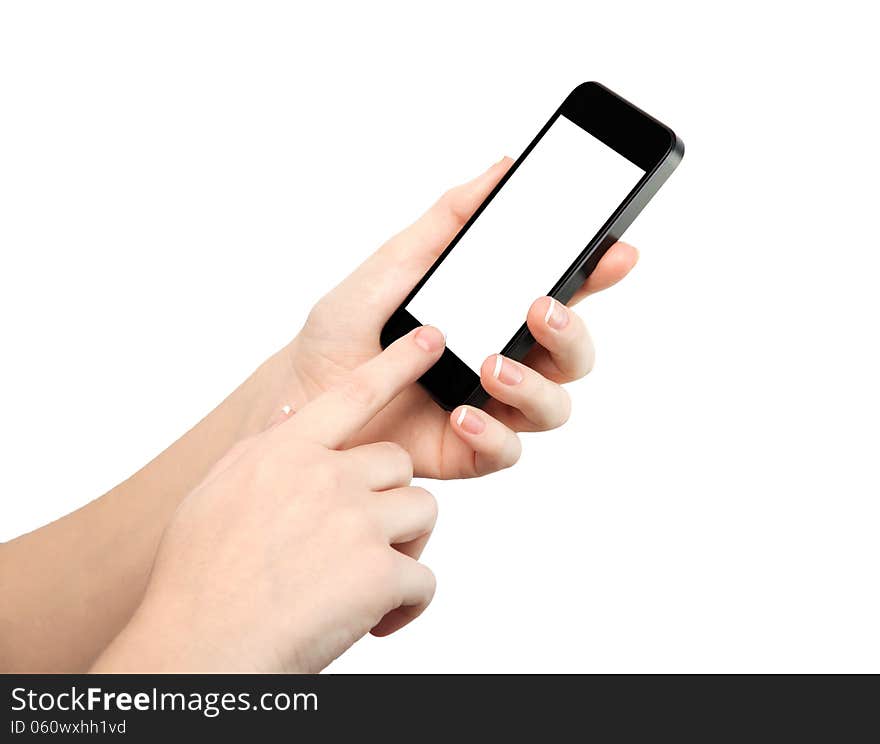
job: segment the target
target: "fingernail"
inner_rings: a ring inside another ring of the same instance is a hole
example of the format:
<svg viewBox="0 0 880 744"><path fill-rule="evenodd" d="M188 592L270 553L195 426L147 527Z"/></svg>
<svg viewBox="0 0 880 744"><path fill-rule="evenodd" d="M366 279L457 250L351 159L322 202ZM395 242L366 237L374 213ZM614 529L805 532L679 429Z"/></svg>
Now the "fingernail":
<svg viewBox="0 0 880 744"><path fill-rule="evenodd" d="M482 433L485 428L485 423L481 417L465 406L461 408L456 421L457 425L464 431L470 434L475 435Z"/></svg>
<svg viewBox="0 0 880 744"><path fill-rule="evenodd" d="M418 330L415 336L415 343L426 352L433 352L443 347L445 343L445 336L437 329L430 326L424 326Z"/></svg>
<svg viewBox="0 0 880 744"><path fill-rule="evenodd" d="M553 298L550 298L550 303L544 317L544 322L552 328L556 330L561 330L566 327L569 321L569 315L566 307Z"/></svg>
<svg viewBox="0 0 880 744"><path fill-rule="evenodd" d="M501 354L495 355L495 361L493 373L494 378L507 385L516 385L523 381L523 375L520 369L513 363L505 359Z"/></svg>

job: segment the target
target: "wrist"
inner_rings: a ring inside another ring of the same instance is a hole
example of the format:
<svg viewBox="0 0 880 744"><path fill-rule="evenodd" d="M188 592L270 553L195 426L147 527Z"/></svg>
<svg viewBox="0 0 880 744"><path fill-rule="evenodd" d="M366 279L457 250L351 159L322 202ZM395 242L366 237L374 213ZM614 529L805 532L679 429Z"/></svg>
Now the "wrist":
<svg viewBox="0 0 880 744"><path fill-rule="evenodd" d="M153 612L145 599L126 625L92 665L88 673L105 674L209 672L199 652L199 638L194 644L185 636L185 631L193 629L191 625L183 625L173 622L168 618L163 622L160 614Z"/></svg>
<svg viewBox="0 0 880 744"><path fill-rule="evenodd" d="M250 633L242 628L230 626L228 617L221 613L211 613L204 608L193 608L191 604L150 591L126 626L94 663L88 672L98 674L154 673L161 674L267 673L272 672L301 673L289 660L292 654L285 654L289 661L282 665L260 651L259 627L255 624Z"/></svg>
<svg viewBox="0 0 880 744"><path fill-rule="evenodd" d="M261 433L276 418L284 406L289 406L295 411L302 407L314 394L304 382L296 364L296 338L291 343L264 361L233 395L237 398L235 405L242 412L239 427L240 440Z"/></svg>

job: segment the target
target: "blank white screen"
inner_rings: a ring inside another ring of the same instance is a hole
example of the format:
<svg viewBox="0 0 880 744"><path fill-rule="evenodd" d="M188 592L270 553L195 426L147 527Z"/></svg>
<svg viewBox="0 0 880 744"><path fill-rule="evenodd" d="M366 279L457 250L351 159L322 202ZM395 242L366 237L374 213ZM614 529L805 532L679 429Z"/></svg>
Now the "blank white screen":
<svg viewBox="0 0 880 744"><path fill-rule="evenodd" d="M447 335L448 347L476 372L486 357L501 350L524 321L532 301L549 292L645 172L568 119L561 115L406 307L420 323L436 325Z"/></svg>

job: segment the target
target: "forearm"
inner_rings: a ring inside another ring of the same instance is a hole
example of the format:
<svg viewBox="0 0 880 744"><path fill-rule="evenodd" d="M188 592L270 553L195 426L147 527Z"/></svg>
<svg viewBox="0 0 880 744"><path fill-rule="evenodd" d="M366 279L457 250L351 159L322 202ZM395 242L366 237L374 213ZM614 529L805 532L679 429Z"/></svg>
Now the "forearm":
<svg viewBox="0 0 880 744"><path fill-rule="evenodd" d="M271 358L201 422L133 476L98 499L55 522L0 546L0 672L83 672L128 620L142 598L159 539L179 503L204 477L221 456L238 441L261 430L295 385L286 355L282 353Z"/></svg>

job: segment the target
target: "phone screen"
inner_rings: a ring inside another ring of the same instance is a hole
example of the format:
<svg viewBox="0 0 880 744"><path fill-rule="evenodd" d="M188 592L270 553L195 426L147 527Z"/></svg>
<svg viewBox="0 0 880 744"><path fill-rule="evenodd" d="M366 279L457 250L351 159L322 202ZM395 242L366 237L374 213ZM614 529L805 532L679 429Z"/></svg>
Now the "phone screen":
<svg viewBox="0 0 880 744"><path fill-rule="evenodd" d="M406 307L421 324L433 324L446 334L448 348L477 373L486 356L502 350L520 327L533 300L549 292L642 177L644 171L561 114L535 146Z"/></svg>

